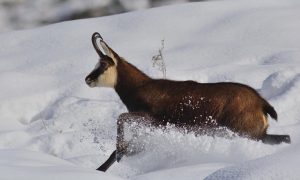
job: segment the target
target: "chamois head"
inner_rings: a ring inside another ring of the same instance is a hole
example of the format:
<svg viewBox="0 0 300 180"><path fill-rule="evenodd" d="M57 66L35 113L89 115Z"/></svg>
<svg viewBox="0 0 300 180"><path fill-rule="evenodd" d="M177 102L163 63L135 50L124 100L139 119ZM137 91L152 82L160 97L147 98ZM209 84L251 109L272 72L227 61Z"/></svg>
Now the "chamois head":
<svg viewBox="0 0 300 180"><path fill-rule="evenodd" d="M102 37L101 36L98 32L95 32L92 36L92 43L95 49L99 56L99 60L94 69L85 79L86 82L88 86L93 87L113 87L116 85L117 79L117 65L119 56L104 42ZM100 40L100 44L105 53L102 52L99 47L97 43L98 38Z"/></svg>

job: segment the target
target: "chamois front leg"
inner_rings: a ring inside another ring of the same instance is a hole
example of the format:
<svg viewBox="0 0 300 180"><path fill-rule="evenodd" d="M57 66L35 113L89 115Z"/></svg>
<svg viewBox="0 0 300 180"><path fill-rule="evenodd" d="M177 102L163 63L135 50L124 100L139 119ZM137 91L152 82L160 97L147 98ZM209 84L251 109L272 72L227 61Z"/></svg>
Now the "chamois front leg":
<svg viewBox="0 0 300 180"><path fill-rule="evenodd" d="M127 120L128 121L126 117L129 115L126 115L131 113L124 113L120 115L117 120L117 136L116 140L117 140L116 144L116 148L107 160L96 170L105 172L115 161L119 162L124 155L126 151L128 144L125 143L124 138L124 124Z"/></svg>
<svg viewBox="0 0 300 180"><path fill-rule="evenodd" d="M120 115L117 121L117 130L116 153L116 159L118 163L127 151L128 143L125 141L124 136L124 124L129 121L129 119L128 117L130 113L125 113Z"/></svg>
<svg viewBox="0 0 300 180"><path fill-rule="evenodd" d="M119 116L117 123L117 137L116 150L117 162L119 162L124 155L130 156L131 155L136 154L136 152L132 150L130 146L132 143L133 139L126 141L124 137L124 126L126 123L130 125L131 124L136 123L136 125L141 125L150 126L155 124L155 119L147 113L139 112L131 112L129 113L124 113ZM133 134L134 137L137 137L137 135L135 131Z"/></svg>
<svg viewBox="0 0 300 180"><path fill-rule="evenodd" d="M145 125L150 126L155 124L155 119L147 113L133 112L129 113L124 113L119 116L117 122L117 136L116 149L110 156L107 161L100 166L97 170L105 172L115 161L119 162L122 158L125 155L129 155L128 146L129 148L130 141L126 142L124 138L124 124L127 123L136 123ZM134 153L130 153L131 156Z"/></svg>

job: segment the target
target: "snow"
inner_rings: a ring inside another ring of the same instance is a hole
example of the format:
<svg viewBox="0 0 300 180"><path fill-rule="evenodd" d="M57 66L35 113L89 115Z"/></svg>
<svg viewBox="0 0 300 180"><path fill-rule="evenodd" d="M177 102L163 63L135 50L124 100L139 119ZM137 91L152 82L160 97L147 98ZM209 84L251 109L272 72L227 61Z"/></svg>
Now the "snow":
<svg viewBox="0 0 300 180"><path fill-rule="evenodd" d="M126 8L124 9L132 10L145 9L150 7L150 3L149 0L120 0L120 3Z"/></svg>
<svg viewBox="0 0 300 180"><path fill-rule="evenodd" d="M300 23L300 3L295 0L256 0L250 1L238 0L193 3L164 7L105 17L66 22L29 30L1 33L0 52L0 157L1 179L8 179L92 179L205 179L297 179L300 175L296 168L300 165L299 149L300 139L300 113L298 106L300 99L299 93L300 87ZM165 39L164 57L167 70L167 78L181 80L189 79L204 83L209 82L230 81L244 83L257 89L277 110L279 117L278 122L271 120L268 132L274 134L291 134L292 143L273 146L239 137L229 138L204 136L196 137L190 133L183 133L171 127L165 132L159 129L149 132L137 140L137 144L144 144L145 150L134 156L124 157L120 163L116 163L105 173L95 171L108 157L115 148L116 128L116 118L127 110L112 89L104 88L89 88L84 81L85 76L92 70L98 58L91 43L91 36L94 31L99 32L111 47L130 62L153 77L161 77L161 72L152 66L152 58L161 46L161 40Z"/></svg>
<svg viewBox="0 0 300 180"><path fill-rule="evenodd" d="M79 180L83 180L87 178L92 179L101 179L99 178L114 180L121 180L121 178L115 177L111 175L106 175L105 173L77 167L73 164L64 160L42 153L22 150L0 150L0 163L1 179L22 179L24 180L41 179L51 180L56 179L64 179L69 180L74 179Z"/></svg>
<svg viewBox="0 0 300 180"><path fill-rule="evenodd" d="M299 144L292 150L288 150L276 153L272 155L249 161L233 166L222 169L219 170L205 178L205 180L222 179L226 180L243 179L298 179L300 175L298 168L300 155L299 152Z"/></svg>

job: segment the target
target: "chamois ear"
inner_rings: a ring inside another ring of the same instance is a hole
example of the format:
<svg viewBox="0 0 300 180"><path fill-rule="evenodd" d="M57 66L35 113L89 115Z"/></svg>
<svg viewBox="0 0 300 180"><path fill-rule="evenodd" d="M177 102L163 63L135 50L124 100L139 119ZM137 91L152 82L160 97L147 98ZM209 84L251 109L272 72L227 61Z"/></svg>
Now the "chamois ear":
<svg viewBox="0 0 300 180"><path fill-rule="evenodd" d="M117 53L112 50L103 40L100 40L101 47L102 47L106 55L113 59L113 60L116 64L117 62L118 57L119 57Z"/></svg>
<svg viewBox="0 0 300 180"><path fill-rule="evenodd" d="M103 39L99 33L97 32L95 32L92 36L92 43L94 47L94 48L98 54L100 58L104 58L104 55L101 51L98 45L97 44L97 39L103 40Z"/></svg>

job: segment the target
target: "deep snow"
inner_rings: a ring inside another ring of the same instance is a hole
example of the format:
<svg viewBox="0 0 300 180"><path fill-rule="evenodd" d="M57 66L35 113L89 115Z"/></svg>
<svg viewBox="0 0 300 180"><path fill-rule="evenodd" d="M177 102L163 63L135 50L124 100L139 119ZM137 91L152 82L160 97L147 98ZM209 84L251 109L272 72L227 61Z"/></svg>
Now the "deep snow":
<svg viewBox="0 0 300 180"><path fill-rule="evenodd" d="M298 169L300 162L299 152L300 136L299 130L300 126L299 96L300 84L300 3L296 0L255 0L251 1L237 0L194 3L158 8L119 15L61 23L30 30L5 33L0 34L0 84L1 88L0 99L0 166L2 179L37 179L54 175L58 179L113 179L117 177L128 179L223 179L296 179L300 176ZM185 134L171 128L166 134L158 129L150 133L145 144L146 150L132 157L126 157L119 163L114 164L106 174L92 171L102 164L114 149L116 132L116 117L126 110L113 89L91 89L84 83L84 78L93 68L97 61L97 57L90 40L91 36L94 31L99 31L106 41L115 51L142 70L153 77L161 77L161 72L152 67L151 57L156 55L162 39L165 40L164 56L167 69L167 78L181 80L191 79L200 82L234 81L247 84L258 90L275 108L279 115L278 123L270 119L269 133L291 135L292 143L273 146L242 138L227 139L219 137L214 138L209 136L196 137L192 134Z"/></svg>

